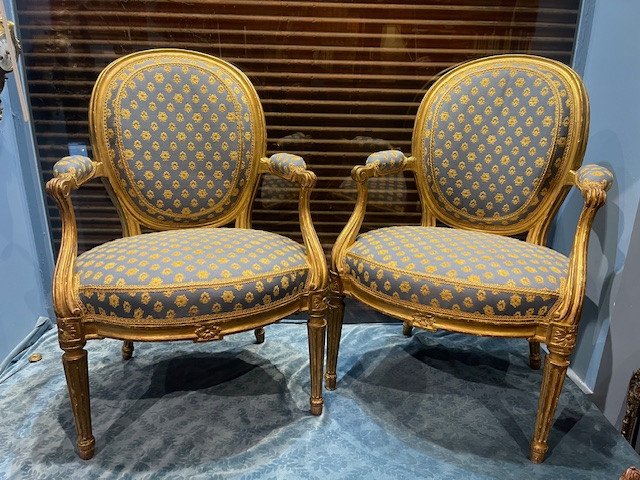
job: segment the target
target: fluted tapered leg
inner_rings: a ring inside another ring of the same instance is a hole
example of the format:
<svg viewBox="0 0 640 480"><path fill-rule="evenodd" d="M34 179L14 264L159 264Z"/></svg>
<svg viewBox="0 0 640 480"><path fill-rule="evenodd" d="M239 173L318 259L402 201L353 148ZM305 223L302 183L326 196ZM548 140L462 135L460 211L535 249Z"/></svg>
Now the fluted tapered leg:
<svg viewBox="0 0 640 480"><path fill-rule="evenodd" d="M406 321L404 321L403 324L403 335L410 337L412 334L412 324Z"/></svg>
<svg viewBox="0 0 640 480"><path fill-rule="evenodd" d="M260 327L256 329L255 328L254 332L257 344L260 344L264 343L265 339L265 333L264 328Z"/></svg>
<svg viewBox="0 0 640 480"><path fill-rule="evenodd" d="M87 355L87 351L82 348L73 348L65 351L62 358L76 430L77 438L77 445L79 456L83 459L89 459L93 457L95 446L95 440L92 434L91 422L89 388Z"/></svg>
<svg viewBox="0 0 640 480"><path fill-rule="evenodd" d="M334 390L336 387L336 379L337 361L339 350L344 311L344 301L342 296L331 291L328 301L328 316L327 339L327 361L325 377L325 385L328 390Z"/></svg>
<svg viewBox="0 0 640 480"><path fill-rule="evenodd" d="M309 345L311 390L310 403L310 410L313 415L320 415L323 409L322 386L322 382L324 359L326 320L325 318L326 312L326 305L324 297L324 292L314 292L310 294L309 303L308 337Z"/></svg>
<svg viewBox="0 0 640 480"><path fill-rule="evenodd" d="M125 341L123 342L122 351L122 356L123 360L128 360L132 357L134 350L134 345L132 341Z"/></svg>
<svg viewBox="0 0 640 480"><path fill-rule="evenodd" d="M529 359L530 367L535 370L540 369L541 365L541 356L540 343L536 341L529 341L529 352L530 350Z"/></svg>
<svg viewBox="0 0 640 480"><path fill-rule="evenodd" d="M531 445L530 459L537 464L542 462L548 449L547 441L549 433L569 363L568 355L555 353L552 350L545 358L545 364L536 420L534 435Z"/></svg>

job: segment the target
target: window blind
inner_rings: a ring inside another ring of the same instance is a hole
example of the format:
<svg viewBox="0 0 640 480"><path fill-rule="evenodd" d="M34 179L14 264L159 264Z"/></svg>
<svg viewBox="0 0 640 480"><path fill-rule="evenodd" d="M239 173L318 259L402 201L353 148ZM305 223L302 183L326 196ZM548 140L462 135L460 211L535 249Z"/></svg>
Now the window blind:
<svg viewBox="0 0 640 480"><path fill-rule="evenodd" d="M252 80L261 98L267 119L269 153L285 151L301 155L320 178L312 198L313 221L327 253L352 211L356 194L349 171L374 151L395 148L409 154L414 115L425 92L442 71L462 61L498 53L533 53L570 63L580 0L400 0L367 2L233 0L190 0L186 2L169 0L20 0L18 14L43 182L51 178L53 165L60 157L84 150L91 156L88 133L88 105L92 87L100 71L115 58L138 50L161 47L178 47L206 52L236 64ZM402 176L372 180L369 207L363 230L394 224L418 224L421 216L413 178ZM79 228L80 252L122 235L117 215L101 183L95 182L79 190L74 198ZM300 240L297 207L297 189L273 177L264 177L254 204L253 226ZM57 210L51 201L49 212L56 250L62 230Z"/></svg>

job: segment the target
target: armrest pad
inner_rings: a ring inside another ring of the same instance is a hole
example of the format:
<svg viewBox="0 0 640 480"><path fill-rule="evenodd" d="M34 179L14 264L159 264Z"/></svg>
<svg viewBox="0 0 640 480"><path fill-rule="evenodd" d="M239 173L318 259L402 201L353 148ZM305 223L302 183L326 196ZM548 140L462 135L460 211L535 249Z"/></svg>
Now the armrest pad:
<svg viewBox="0 0 640 480"><path fill-rule="evenodd" d="M68 177L73 178L78 185L79 185L91 177L95 171L97 164L87 157L79 155L65 157L58 161L53 168L54 175L56 178L63 177Z"/></svg>
<svg viewBox="0 0 640 480"><path fill-rule="evenodd" d="M595 164L581 166L575 173L575 177L576 185L580 190L584 190L588 188L598 188L607 191L612 185L614 178L613 174L606 168Z"/></svg>
<svg viewBox="0 0 640 480"><path fill-rule="evenodd" d="M366 161L366 166L373 165L376 171L376 175L385 175L399 173L404 167L406 158L402 152L398 150L387 150L374 153L369 156Z"/></svg>
<svg viewBox="0 0 640 480"><path fill-rule="evenodd" d="M279 174L286 177L291 174L293 169L306 170L306 164L303 158L294 154L284 153L277 153L268 158L269 168L276 174Z"/></svg>

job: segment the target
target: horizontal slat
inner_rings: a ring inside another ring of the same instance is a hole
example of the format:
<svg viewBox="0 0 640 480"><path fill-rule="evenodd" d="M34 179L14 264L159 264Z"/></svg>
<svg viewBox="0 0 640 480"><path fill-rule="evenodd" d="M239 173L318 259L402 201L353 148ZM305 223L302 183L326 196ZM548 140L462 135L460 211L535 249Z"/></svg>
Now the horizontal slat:
<svg viewBox="0 0 640 480"><path fill-rule="evenodd" d="M88 24L102 22L125 20L130 22L141 21L151 22L173 21L188 22L201 21L231 24L237 22L252 24L282 23L282 14L262 15L255 12L239 13L220 13L212 9L204 13L200 8L195 11L181 11L178 15L174 12L144 10L138 15L134 15L129 11L118 9L108 9L100 10L94 7L100 3L87 4L90 8L86 11L65 9L55 10L23 10L23 17L27 19L40 17L55 21L70 19ZM388 25L392 19L394 25L409 25L413 27L432 26L440 28L454 26L497 26L506 23L512 27L545 28L550 27L571 29L575 28L571 22L545 21L535 21L538 16L535 12L525 21L514 20L513 11L503 11L505 20L497 20L496 11L490 8L476 8L468 18L461 19L460 11L452 8L434 10L429 17L416 15L411 18L396 18L400 16L386 15L382 18L360 16L357 21L361 25ZM320 26L325 23L354 25L352 17L287 15L288 24L305 23L315 26ZM436 12L440 14L440 18L434 18ZM521 13L531 13L520 10ZM329 13L335 15L334 10ZM575 17L576 12L570 14Z"/></svg>
<svg viewBox="0 0 640 480"><path fill-rule="evenodd" d="M307 8L312 9L313 13L320 16L323 10L347 10L351 13L359 9L361 14L384 15L390 15L379 11L389 11L393 14L406 11L412 12L433 12L438 10L476 13L479 7L486 11L492 12L545 14L545 13L566 14L578 14L573 1L549 1L546 6L540 1L538 6L529 7L520 5L514 6L512 1L506 0L501 1L493 0L489 2L467 1L458 1L456 5L452 6L450 1L436 1L423 5L398 1L379 3L372 2L292 1L246 0L235 0L231 3L227 0L189 0L189 6L205 5L209 8L227 8L236 10L240 7L259 7L263 9L274 9L290 11L297 8ZM93 10L105 10L120 9L122 5L122 0L93 0ZM164 10L177 7L175 0L157 0L153 2ZM49 0L31 1L33 7L38 5L46 7L50 5ZM143 5L143 0L128 2L130 8L134 5Z"/></svg>
<svg viewBox="0 0 640 480"><path fill-rule="evenodd" d="M351 66L355 64L375 67L382 66L391 66L395 67L410 66L420 63L425 63L422 58L438 58L443 60L435 66L440 66L443 62L447 67L457 58L464 59L503 53L503 49L498 47L488 48L452 48L448 47L434 48L404 47L395 48L378 46L374 47L352 46L326 46L326 52L331 53L333 58L325 60L304 58L309 56L309 52L315 52L319 49L317 45L278 44L266 44L254 45L250 44L214 43L204 41L197 43L185 43L182 47L199 50L208 50L219 48L223 51L225 60L234 63L240 63L247 62L247 54L253 54L257 56L251 59L250 63L274 63L284 61L276 59L258 57L270 54L275 55L287 54L288 60L295 60L306 65L347 65ZM410 55L417 59L413 61L384 61L350 60L342 60L338 57L349 57L355 54L366 59L366 54L380 56L395 54ZM59 54L52 52L31 56L30 61L36 64L59 63ZM533 50L524 48L519 52L511 49L511 53L534 53L545 56L552 55L569 56L571 52L540 48ZM127 43L133 51L157 47L157 42L149 41L132 41ZM103 60L105 64L113 58L113 54L108 52L97 52L92 54L93 59ZM68 60L86 60L86 54L73 52L67 54ZM81 40L74 44L78 48L82 47L85 42ZM105 41L99 41L95 43L102 45Z"/></svg>
<svg viewBox="0 0 640 480"><path fill-rule="evenodd" d="M340 47L349 41L357 40L363 46L372 45L381 49L390 48L383 45L381 40L389 38L389 34L382 32L340 32L336 31L320 32L311 32L304 30L294 30L290 27L286 30L237 30L215 29L216 37L210 39L211 29L192 27L188 30L178 27L174 28L166 26L158 27L151 25L139 27L114 25L108 30L98 26L65 25L66 39L62 44L56 39L37 37L24 39L25 45L53 47L66 45L67 41L80 47L84 45L107 47L113 35L121 30L128 35L117 40L120 47L135 45L139 42L152 42L148 39L150 34L171 35L172 40L153 39L153 47L163 46L177 38L184 38L180 44L186 47L203 44L219 46L225 42L240 38L247 47L260 48L261 44L278 44L284 47L288 45L303 45L312 39L315 47L332 46ZM503 34L492 32L481 35L477 32L461 33L450 32L446 35L420 32L412 32L411 39L413 45L425 44L450 48L458 48L462 45L484 48L488 45L502 44L516 40L525 40L531 36L519 37L507 28ZM570 51L573 40L573 32L567 31L561 36L544 36L537 32L535 38L536 43L555 50ZM21 26L21 31L33 31L33 35L42 34L42 27L38 25L27 25ZM209 42L200 41L194 42L194 37L198 39L206 38Z"/></svg>

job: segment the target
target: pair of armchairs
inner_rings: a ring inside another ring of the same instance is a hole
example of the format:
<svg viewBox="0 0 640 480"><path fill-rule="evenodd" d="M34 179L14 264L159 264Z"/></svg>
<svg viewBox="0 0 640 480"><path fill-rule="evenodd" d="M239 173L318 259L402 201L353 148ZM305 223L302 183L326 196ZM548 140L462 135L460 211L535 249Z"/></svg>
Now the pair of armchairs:
<svg viewBox="0 0 640 480"><path fill-rule="evenodd" d="M253 85L236 67L209 55L174 49L158 49L129 55L113 62L100 74L91 97L89 121L94 160L77 155L59 160L46 189L60 207L63 226L62 241L53 281L54 301L63 363L76 427L78 453L84 460L93 457L95 443L91 427L86 340L105 337L121 339L123 359L131 358L134 341L192 340L199 343L254 329L257 342L265 341L263 327L297 311L308 311L312 415L321 414L326 317L329 324L326 387L333 390L345 294L404 321L405 335L414 327L432 331L441 328L474 334L527 338L531 345L531 367L540 367L540 341L548 346L531 459L543 460L547 437L575 339L584 293L587 243L593 215L603 203L612 178L606 170L595 166L580 167L588 126L588 103L581 81L568 67L553 61L525 55L500 56L469 62L448 72L427 92L418 112L413 137L413 157L394 150L372 154L365 165L352 169L358 193L354 214L336 242L329 271L310 216L310 194L316 180L301 157L281 152L266 158L265 117ZM422 225L383 228L359 235L367 200L367 180L408 170L415 174L423 207ZM101 178L119 211L124 237L77 255L77 232L70 193L94 178ZM300 223L304 245L273 233L251 229L251 206L261 174L272 174L299 185ZM586 198L570 258L543 246L551 220L571 185L576 185ZM526 233L526 242L509 237ZM454 228L436 227L437 219Z"/></svg>

